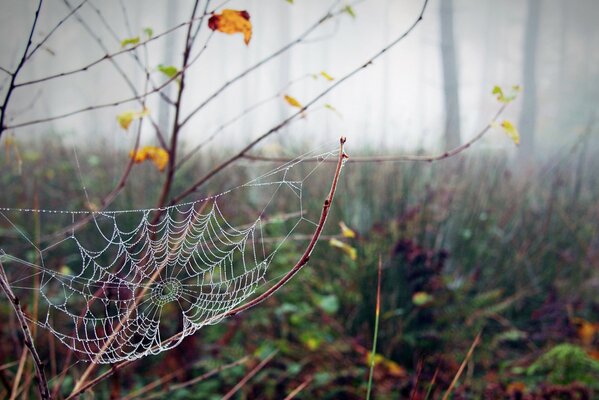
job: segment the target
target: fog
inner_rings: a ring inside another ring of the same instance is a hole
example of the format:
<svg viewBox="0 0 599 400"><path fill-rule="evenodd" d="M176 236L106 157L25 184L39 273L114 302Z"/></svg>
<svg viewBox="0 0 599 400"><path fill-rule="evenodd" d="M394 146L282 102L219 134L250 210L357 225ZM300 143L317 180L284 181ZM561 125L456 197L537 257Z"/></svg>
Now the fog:
<svg viewBox="0 0 599 400"><path fill-rule="evenodd" d="M388 154L391 150L414 151L420 148L430 152L445 147L447 130L459 134L459 143L476 135L490 120L500 106L491 92L493 86L521 85L524 90L503 115L519 126L522 137L521 152L543 154L568 145L586 131L597 132L593 114L599 99L599 3L594 0L559 1L555 0L469 0L432 0L424 15L423 21L397 46L327 94L305 114L275 135L282 144L295 142L315 144L346 135L354 152L365 150ZM422 0L371 0L352 3L356 18L345 12L323 24L304 40L225 89L186 125L181 137L185 143L198 143L223 124L247 108L282 91L304 104L335 82L309 76L285 89L290 81L323 71L338 80L355 69L407 30L418 16ZM181 115L186 116L225 83L296 38L321 18L335 2L310 0L227 1L226 8L249 10L253 27L252 41L246 47L240 35L211 34L205 19L193 55L206 49L187 73ZM143 35L143 29L150 26L156 35L189 19L193 1L134 1L88 1L76 12L83 22L70 17L26 63L16 83L77 69L121 48L120 40ZM130 97L134 94L114 65L106 60L83 72L15 89L8 111L8 127ZM139 103L131 102L47 122L11 129L17 139L33 141L57 132L65 138L76 138L79 145L131 146L131 138L119 127L115 115L126 110L139 110ZM139 94L144 92L144 72L142 66L145 62L156 87L167 79L155 69L159 64L180 66L185 32L184 26L161 38L136 51L142 64L133 59L130 52L113 57L115 62L132 81ZM0 67L13 72L21 57L37 2L18 0L0 1ZM224 130L211 146L239 148L297 111L279 97L265 103ZM33 41L34 45L70 12L64 1L51 0L44 2ZM480 149L495 149L512 153L516 151L510 140L497 129L476 146ZM156 93L148 97L148 109L161 126L168 126L173 114ZM150 124L144 124L144 142L155 142ZM0 97L5 96L10 77L2 73ZM173 82L165 93L174 99L176 86ZM102 45L89 34L84 25L100 38ZM337 112L323 107L324 103L332 105Z"/></svg>

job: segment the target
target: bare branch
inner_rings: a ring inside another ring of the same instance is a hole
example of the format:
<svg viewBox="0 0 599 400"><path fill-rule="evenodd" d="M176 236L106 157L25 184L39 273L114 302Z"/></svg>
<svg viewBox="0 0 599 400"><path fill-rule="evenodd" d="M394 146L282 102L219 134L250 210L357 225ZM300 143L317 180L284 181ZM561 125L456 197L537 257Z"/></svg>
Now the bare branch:
<svg viewBox="0 0 599 400"><path fill-rule="evenodd" d="M339 177L344 163L348 157L343 151L345 138L340 138L340 151L335 172L329 193L323 205L319 222L303 255L293 268L286 274L271 288L245 305L231 310L223 314L213 317L216 319L235 315L261 302L271 295L293 277L308 262L309 257L320 237L326 221L335 193ZM137 360L128 360L117 364L113 365L111 369L84 384L77 385L66 400L73 399L109 377L115 372L131 364ZM160 345L154 346L155 349L182 339L183 331L178 333L163 341Z"/></svg>
<svg viewBox="0 0 599 400"><path fill-rule="evenodd" d="M333 199L335 194L338 181L344 162L348 157L344 151L344 144L346 139L343 136L340 140L340 148L335 173L329 193L324 202L318 225L309 243L302 256L295 266L274 285L262 294L251 301L243 305L228 311L224 316L233 316L262 302L273 294L296 274L297 274L308 261L313 250L320 237L322 231L326 222Z"/></svg>
<svg viewBox="0 0 599 400"><path fill-rule="evenodd" d="M356 163L369 163L392 162L434 162L453 157L469 148L475 143L484 137L487 132L492 128L499 117L507 109L507 104L503 104L488 124L472 138L466 142L454 148L435 155L410 155L388 156L376 156L372 157L368 156L362 157L354 156L347 162ZM247 154L243 154L242 158L252 161L275 162L280 163L292 161L292 158L278 157L271 157ZM324 161L314 158L304 161L313 162L323 162ZM331 162L334 160L323 160L326 162Z"/></svg>
<svg viewBox="0 0 599 400"><path fill-rule="evenodd" d="M30 51L25 60L29 60L38 49L42 47L45 42L57 31L60 26L64 23L76 12L89 0L84 0L74 8L54 26L46 36ZM18 84L15 86L19 86Z"/></svg>
<svg viewBox="0 0 599 400"><path fill-rule="evenodd" d="M101 57L81 67L71 70L28 81L21 82L16 84L15 87L25 86L34 84L83 72L84 72L102 62L133 51L140 47L147 45L147 44L186 26L203 17L202 15L193 20L183 22L161 33L155 35L127 48L112 53L108 53Z"/></svg>
<svg viewBox="0 0 599 400"><path fill-rule="evenodd" d="M244 109L241 113L219 126L204 140L191 150L177 163L176 167L177 171L184 164L192 158L192 156L213 140L223 131L229 126L246 116L259 107L266 104L271 101L278 98L290 87L296 83L310 76L308 73L288 83L274 95L260 101Z"/></svg>
<svg viewBox="0 0 599 400"><path fill-rule="evenodd" d="M35 347L31 333L31 332L27 323L27 318L22 309L18 298L11 289L8 279L1 261L0 262L0 285L11 303L19 322L20 328L23 334L23 340L25 345L28 349L32 356L34 363L37 379L37 383L41 398L44 399L51 399L44 371L44 367Z"/></svg>
<svg viewBox="0 0 599 400"><path fill-rule="evenodd" d="M297 44L303 41L308 35L325 22L335 16L330 10L327 13L311 26L303 33L294 40L288 43L284 46L270 55L253 65L225 83L211 95L206 98L201 104L196 107L185 117L181 123L181 126L185 125L188 121L227 88L253 71L284 53Z"/></svg>
<svg viewBox="0 0 599 400"><path fill-rule="evenodd" d="M15 81L27 58L27 54L32 43L32 39L39 16L40 11L42 6L43 0L39 0L38 6L36 10L34 18L30 31L25 49L21 58L14 72L10 74L11 77L8 89L4 100L0 109L0 138L5 130L6 130L5 123L7 108L11 95L15 88Z"/></svg>
<svg viewBox="0 0 599 400"><path fill-rule="evenodd" d="M165 182L159 198L157 208L161 208L166 202L169 195L173 180L175 171L178 139L182 125L179 120L180 118L182 99L185 87L185 72L187 68L190 55L193 47L192 34L193 25L191 23L188 27L185 39L185 47L177 96L175 103L175 112L172 131L169 156ZM192 12L191 19L194 19L200 0L196 0ZM206 1L204 16L210 1ZM159 213L155 218L159 218Z"/></svg>
<svg viewBox="0 0 599 400"><path fill-rule="evenodd" d="M252 141L236 154L215 167L201 178L195 182L187 189L171 200L170 205L176 204L184 198L193 193L213 177L238 160L243 158L252 148L265 139L280 130L296 117L301 115L319 100L330 92L365 68L372 64L374 61L400 42L411 33L421 20L430 0L424 0L422 7L415 21L410 25L406 31L362 64L338 80L303 106L301 109Z"/></svg>

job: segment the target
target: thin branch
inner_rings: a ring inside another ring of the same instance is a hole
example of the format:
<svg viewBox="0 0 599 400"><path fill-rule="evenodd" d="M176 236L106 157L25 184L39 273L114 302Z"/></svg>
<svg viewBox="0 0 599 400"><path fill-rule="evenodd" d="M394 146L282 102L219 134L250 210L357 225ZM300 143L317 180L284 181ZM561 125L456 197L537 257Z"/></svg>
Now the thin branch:
<svg viewBox="0 0 599 400"><path fill-rule="evenodd" d="M74 8L54 26L46 36L30 51L25 60L29 60L38 49L42 47L45 42L58 30L60 26L64 23L76 12L89 0L84 0ZM18 84L15 86L19 86Z"/></svg>
<svg viewBox="0 0 599 400"><path fill-rule="evenodd" d="M421 10L417 18L406 31L378 52L364 63L341 78L307 103L298 111L248 144L236 154L215 167L185 190L171 200L170 205L176 204L184 198L190 195L216 175L233 163L242 158L256 145L268 137L277 132L285 126L296 117L301 115L316 102L350 78L373 63L374 61L400 42L414 29L423 18L423 15L430 0L424 0Z"/></svg>
<svg viewBox="0 0 599 400"><path fill-rule="evenodd" d="M275 350L266 357L254 368L247 374L228 392L223 396L221 400L228 400L236 393L253 377L269 363L272 359L278 352L278 350Z"/></svg>
<svg viewBox="0 0 599 400"><path fill-rule="evenodd" d="M37 378L37 383L40 395L43 400L51 399L44 371L44 367L35 347L30 329L27 323L27 318L22 309L18 298L11 289L8 279L1 261L0 262L0 285L8 298L12 305L20 325L21 330L23 334L23 340L25 345L28 349L33 359Z"/></svg>
<svg viewBox="0 0 599 400"><path fill-rule="evenodd" d="M133 96L125 99L120 100L87 107L57 115L42 118L23 122L8 126L4 129L14 129L22 127L53 121L82 113L106 108L115 107L127 103L140 100L146 98L150 95L159 91L178 78L180 71L179 73L155 88L138 95Z"/></svg>
<svg viewBox="0 0 599 400"><path fill-rule="evenodd" d="M294 398L312 382L313 378L314 377L311 377L307 379L302 383L286 396L284 400L290 400Z"/></svg>
<svg viewBox="0 0 599 400"><path fill-rule="evenodd" d="M307 263L314 248L319 239L327 219L335 193L339 177L345 160L349 158L344 151L344 145L346 140L343 136L340 140L340 148L335 173L328 196L324 202L319 221L316 229L308 245L300 259L293 268L274 285L262 294L254 299L243 305L228 311L224 316L234 316L260 303L265 300L273 294L301 270L303 266Z"/></svg>
<svg viewBox="0 0 599 400"><path fill-rule="evenodd" d="M112 59L120 55L134 51L134 50L173 32L192 23L204 16L199 16L193 20L183 22L173 27L131 46L112 53L108 53L101 57L81 67L76 68L72 70L51 75L44 77L22 82L15 84L15 87L25 86L43 82L87 71L89 69L107 60Z"/></svg>
<svg viewBox="0 0 599 400"><path fill-rule="evenodd" d="M108 50L99 36L95 32L77 13L75 16L77 20L81 25L96 42L104 52L108 52ZM134 96L139 97L136 87L130 78L116 61L112 59L108 59L129 87ZM162 145L165 146L164 138L158 125L150 115L147 117L154 127L157 136ZM143 108L145 105L145 97L142 97L138 99ZM63 0L70 10L72 7L69 0ZM149 72L144 68L147 80L150 80ZM156 87L152 84L152 88L156 90Z"/></svg>
<svg viewBox="0 0 599 400"><path fill-rule="evenodd" d="M336 15L329 10L328 12L302 34L292 41L288 43L281 48L242 72L230 80L225 83L211 95L207 97L204 101L197 106L185 117L181 123L181 126L185 125L190 119L225 90L227 88L253 71L284 53L297 44L301 42L313 31L322 24Z"/></svg>
<svg viewBox="0 0 599 400"><path fill-rule="evenodd" d="M95 6L90 2L88 7L92 8L104 26L112 36L116 43L120 43L121 41L115 31L109 23L102 13L100 9ZM137 48L129 53L139 67L144 73L147 78L150 82L152 88L155 89L156 87L155 83L151 79L151 73L148 69L146 64L143 63L137 53ZM164 100L167 104L174 105L173 101L164 93L162 91L158 91L159 94L162 100ZM127 26L130 31L130 28L127 16L126 10L124 9L124 5L121 0L120 4L122 8L124 18ZM107 52L106 47L103 51ZM111 60L112 64L116 61ZM99 41L99 38L95 39ZM161 138L161 135L158 137Z"/></svg>
<svg viewBox="0 0 599 400"><path fill-rule="evenodd" d="M366 156L362 157L358 156L353 157L347 162L356 163L369 163L392 162L433 162L438 161L452 157L466 150L485 136L495 124L497 120L507 108L508 104L503 104L492 118L490 122L480 131L476 135L466 142L454 148L435 155L410 155L388 156ZM292 158L278 157L271 157L247 154L243 154L242 158L252 161L273 162L282 163L292 161ZM331 162L334 160L320 160L316 158L304 160L307 162Z"/></svg>
<svg viewBox="0 0 599 400"><path fill-rule="evenodd" d="M233 316L261 302L271 295L293 277L308 262L309 257L319 238L323 229L333 200L341 170L348 157L343 151L345 138L340 138L340 152L336 169L331 185L330 191L323 205L319 222L307 248L301 258L291 270L287 273L272 287L264 293L245 305L216 316L215 319L219 319L223 317ZM117 371L121 370L137 360L128 360L114 365L107 371L77 388L73 390L66 400L73 399L108 378ZM184 332L182 331L165 340L159 345L154 346L152 349L156 349L182 339Z"/></svg>
<svg viewBox="0 0 599 400"><path fill-rule="evenodd" d="M186 154L176 165L176 169L179 170L181 166L190 160L192 156L217 137L219 133L225 130L229 126L246 116L256 109L278 98L289 88L296 83L312 75L306 74L288 83L274 95L260 101L244 109L241 113L219 126L204 140Z"/></svg>
<svg viewBox="0 0 599 400"><path fill-rule="evenodd" d="M10 74L11 77L8 89L0 110L0 138L3 132L8 129L5 125L7 106L9 102L11 95L15 88L15 81L20 71L24 65L27 58L27 54L32 43L32 38L36 27L43 1L44 0L39 0L38 6L36 10L34 18L30 31L28 38L27 44L24 51L20 61L16 68L14 72Z"/></svg>
<svg viewBox="0 0 599 400"><path fill-rule="evenodd" d="M177 95L175 103L175 112L169 152L169 157L165 180L158 202L157 208L161 208L166 202L172 186L175 171L178 139L182 125L179 120L181 111L182 100L185 87L185 71L187 68L190 55L193 47L192 34L193 23L188 26L185 38L185 46ZM191 19L194 19L199 4L199 0L195 0L192 12ZM204 16L208 8L209 2L207 0L205 7ZM159 212L155 217L154 222L161 216Z"/></svg>
<svg viewBox="0 0 599 400"><path fill-rule="evenodd" d="M5 68L1 66L0 67L0 71L1 71L11 76L14 74Z"/></svg>
<svg viewBox="0 0 599 400"><path fill-rule="evenodd" d="M444 394L441 400L447 400L451 394L452 391L464 370L466 365L472 356L475 348L479 344L482 332L479 332L475 338L468 351L465 358L459 368L450 385Z"/></svg>

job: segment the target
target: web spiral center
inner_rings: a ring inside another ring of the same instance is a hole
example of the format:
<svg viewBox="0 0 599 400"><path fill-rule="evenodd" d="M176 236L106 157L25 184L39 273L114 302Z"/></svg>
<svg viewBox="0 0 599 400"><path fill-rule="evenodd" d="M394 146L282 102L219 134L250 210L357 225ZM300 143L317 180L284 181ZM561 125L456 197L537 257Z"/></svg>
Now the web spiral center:
<svg viewBox="0 0 599 400"><path fill-rule="evenodd" d="M159 306L162 306L170 302L178 300L181 295L183 291L183 287L180 281L174 278L170 278L154 284L151 294L152 293L151 297L153 303Z"/></svg>

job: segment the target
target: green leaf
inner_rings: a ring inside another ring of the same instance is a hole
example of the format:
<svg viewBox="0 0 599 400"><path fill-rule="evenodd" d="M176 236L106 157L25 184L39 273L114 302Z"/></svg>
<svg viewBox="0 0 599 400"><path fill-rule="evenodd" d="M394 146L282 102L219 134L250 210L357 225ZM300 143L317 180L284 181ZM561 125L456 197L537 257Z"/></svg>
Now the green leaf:
<svg viewBox="0 0 599 400"><path fill-rule="evenodd" d="M322 297L318 300L318 305L322 310L328 314L334 314L338 312L339 308L339 301L336 295L332 294L331 295L327 295Z"/></svg>
<svg viewBox="0 0 599 400"><path fill-rule="evenodd" d="M289 4L293 4L294 2L294 0L286 0Z"/></svg>
<svg viewBox="0 0 599 400"><path fill-rule="evenodd" d="M348 14L353 18L356 18L356 14L351 5L346 5L342 10L342 12L344 12Z"/></svg>
<svg viewBox="0 0 599 400"><path fill-rule="evenodd" d="M148 38L152 38L153 36L153 29L151 27L147 27L143 29L143 31L147 36Z"/></svg>
<svg viewBox="0 0 599 400"><path fill-rule="evenodd" d="M412 301L414 305L418 306L422 306L426 305L434 300L434 297L428 293L422 291L414 293L412 300Z"/></svg>
<svg viewBox="0 0 599 400"><path fill-rule="evenodd" d="M158 65L157 69L171 79L177 75L179 71L176 67L171 65L167 66L161 64L159 65Z"/></svg>
<svg viewBox="0 0 599 400"><path fill-rule="evenodd" d="M137 37L127 38L121 41L121 47L124 48L128 46L129 45L135 45L139 43L140 42L140 38L139 36L135 36Z"/></svg>
<svg viewBox="0 0 599 400"><path fill-rule="evenodd" d="M497 100L503 103L508 103L512 101L516 98L518 93L522 91L521 87L517 85L511 86L511 90L509 95L506 95L502 88L496 85L492 90L492 94L496 96Z"/></svg>

